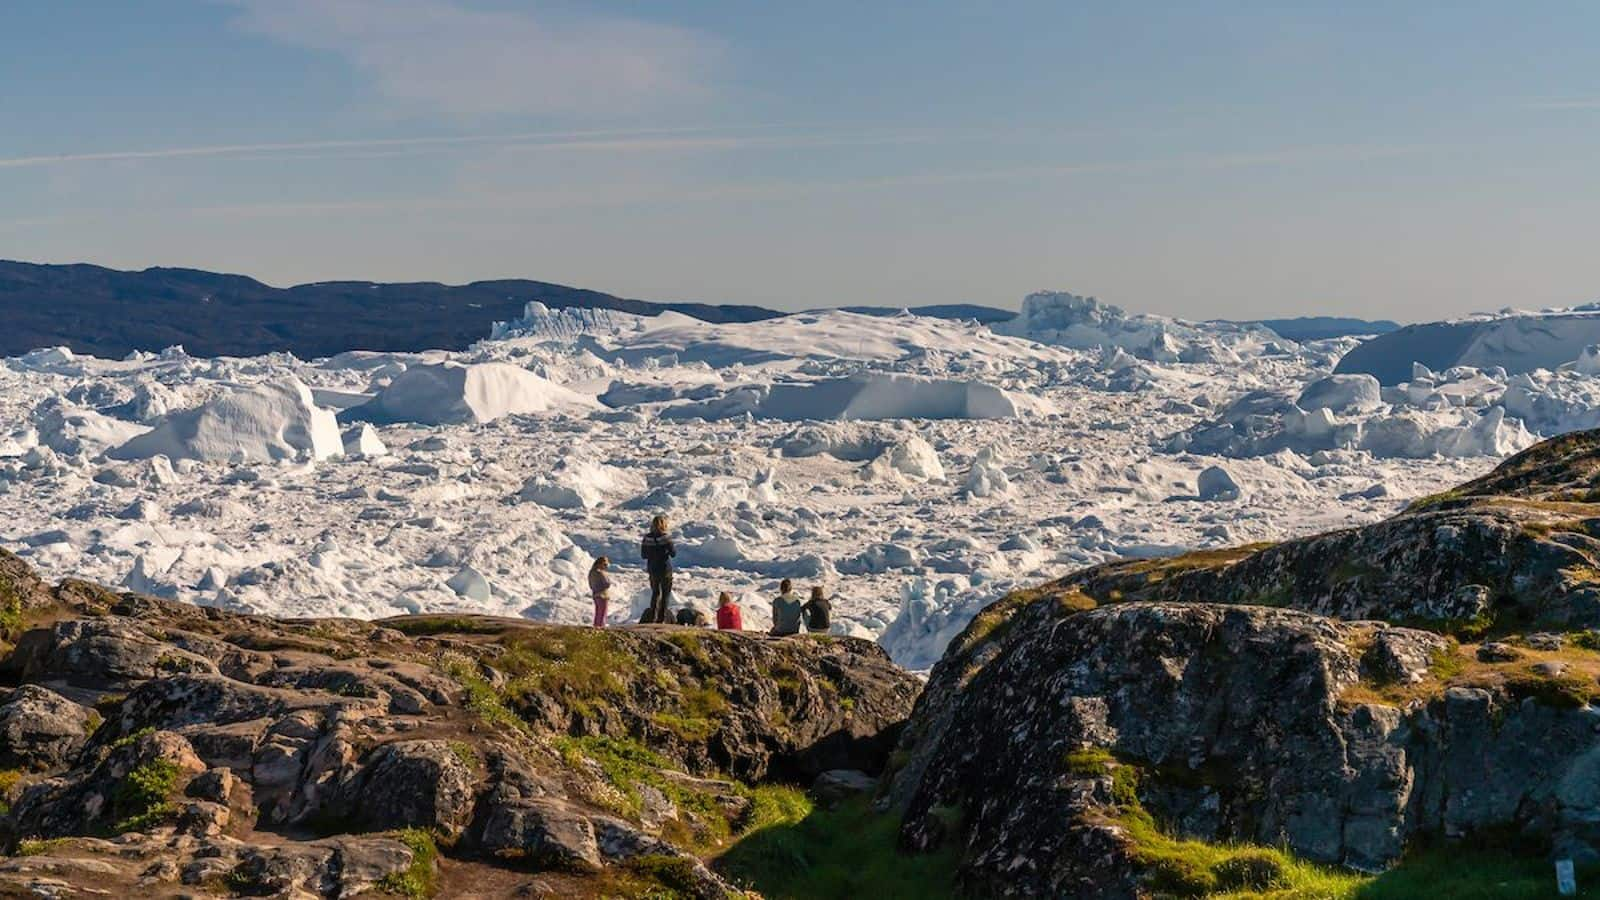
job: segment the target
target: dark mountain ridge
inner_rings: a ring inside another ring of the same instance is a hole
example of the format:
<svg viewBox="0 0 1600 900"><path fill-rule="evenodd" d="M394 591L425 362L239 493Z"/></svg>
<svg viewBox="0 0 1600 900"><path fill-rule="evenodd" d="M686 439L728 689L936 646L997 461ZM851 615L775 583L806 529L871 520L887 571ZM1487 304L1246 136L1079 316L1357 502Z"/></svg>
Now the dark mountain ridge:
<svg viewBox="0 0 1600 900"><path fill-rule="evenodd" d="M0 260L0 355L17 355L39 347L60 346L102 357L120 358L135 350L157 351L177 343L198 356L249 356L282 350L311 359L354 349L387 350L462 349L487 336L493 322L519 318L527 301L538 301L551 308L603 308L644 315L673 311L714 323L755 321L784 315L778 311L752 306L649 302L546 282L508 278L452 286L432 282L388 283L331 281L276 288L248 277L181 268L151 268L133 273L88 264L46 265Z"/></svg>

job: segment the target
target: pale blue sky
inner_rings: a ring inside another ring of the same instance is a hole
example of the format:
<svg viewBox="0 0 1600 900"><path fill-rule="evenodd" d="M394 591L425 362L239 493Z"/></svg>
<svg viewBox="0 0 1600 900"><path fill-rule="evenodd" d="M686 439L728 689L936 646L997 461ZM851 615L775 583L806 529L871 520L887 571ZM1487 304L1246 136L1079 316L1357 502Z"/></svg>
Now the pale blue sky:
<svg viewBox="0 0 1600 900"><path fill-rule="evenodd" d="M1131 308L1197 317L1327 312L1416 320L1503 306L1566 305L1600 298L1600 3L1291 3L837 2L433 0L8 0L0 6L0 257L122 266L183 265L250 274L274 284L334 278L463 281L520 275L642 297L801 306L972 301L1010 307L1035 288L1090 293Z"/></svg>

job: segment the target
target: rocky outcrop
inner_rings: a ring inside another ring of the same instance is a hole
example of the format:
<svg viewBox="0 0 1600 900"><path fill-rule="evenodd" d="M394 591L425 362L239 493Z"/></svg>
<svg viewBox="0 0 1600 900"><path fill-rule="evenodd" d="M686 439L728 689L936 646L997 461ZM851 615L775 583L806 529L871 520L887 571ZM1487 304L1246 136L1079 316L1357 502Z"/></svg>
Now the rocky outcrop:
<svg viewBox="0 0 1600 900"><path fill-rule="evenodd" d="M639 860L670 865L679 895L721 897L730 889L701 859L743 829L753 782L777 777L803 783L829 769L882 770L920 686L872 643L807 636L783 639L666 627L600 631L468 616L410 617L373 623L345 620L281 621L203 609L74 582L47 588L15 557L0 550L0 598L15 599L1 629L0 678L15 686L0 701L0 781L9 809L0 821L0 895L63 896L80 889L154 897L230 892L253 896L347 897L366 892L424 896L442 871L457 883L520 897L554 877L564 893L593 878L601 894L613 868L640 884Z"/></svg>
<svg viewBox="0 0 1600 900"><path fill-rule="evenodd" d="M1389 867L1414 843L1512 831L1580 861L1600 859L1600 734L1595 725L1600 691L1600 540L1600 510L1590 492L1600 473L1600 432L1549 441L1513 458L1486 478L1419 503L1388 522L1274 545L1096 567L1003 600L977 616L935 669L902 740L879 805L904 813L900 840L909 849L958 848L963 886L977 895L1138 898L1168 882L1151 841L1183 838L1284 848L1305 859L1369 871Z"/></svg>

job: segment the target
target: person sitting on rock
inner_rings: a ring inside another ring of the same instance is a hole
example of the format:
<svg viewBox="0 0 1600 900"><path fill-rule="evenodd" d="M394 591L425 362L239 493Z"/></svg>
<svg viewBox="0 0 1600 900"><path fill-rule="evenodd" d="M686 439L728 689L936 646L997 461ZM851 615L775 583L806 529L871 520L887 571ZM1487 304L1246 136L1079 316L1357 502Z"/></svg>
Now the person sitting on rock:
<svg viewBox="0 0 1600 900"><path fill-rule="evenodd" d="M719 596L718 607L716 611L716 622L718 630L742 631L742 613L740 607L735 603L733 595L729 592L723 591Z"/></svg>
<svg viewBox="0 0 1600 900"><path fill-rule="evenodd" d="M802 623L802 603L793 592L793 585L791 579L783 579L780 584L780 595L772 602L772 614L773 626L770 634L781 636L799 634Z"/></svg>
<svg viewBox="0 0 1600 900"><path fill-rule="evenodd" d="M676 624L680 626L688 626L701 628L708 627L709 621L704 612L691 604L681 607L676 614Z"/></svg>
<svg viewBox="0 0 1600 900"><path fill-rule="evenodd" d="M822 586L818 585L812 588L809 600L802 607L807 631L813 633L827 633L831 625L831 602Z"/></svg>
<svg viewBox="0 0 1600 900"><path fill-rule="evenodd" d="M609 560L607 556L599 556L595 560L588 573L588 582L594 606L593 628L605 628L612 584L608 574Z"/></svg>
<svg viewBox="0 0 1600 900"><path fill-rule="evenodd" d="M664 624L668 622L668 607L672 596L673 580L673 567L672 560L675 555L675 546L668 534L668 523L665 515L657 515L651 519L649 531L641 542L641 557L645 561L651 594L650 605L639 621L643 624Z"/></svg>

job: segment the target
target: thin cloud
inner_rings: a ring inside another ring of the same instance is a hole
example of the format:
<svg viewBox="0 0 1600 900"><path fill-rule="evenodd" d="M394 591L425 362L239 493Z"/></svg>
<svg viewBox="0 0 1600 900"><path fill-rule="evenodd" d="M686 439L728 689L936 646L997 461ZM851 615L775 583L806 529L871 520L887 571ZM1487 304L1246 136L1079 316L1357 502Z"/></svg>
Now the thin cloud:
<svg viewBox="0 0 1600 900"><path fill-rule="evenodd" d="M396 151L481 146L574 146L606 143L621 148L631 143L648 144L661 136L702 134L712 130L704 128L669 128L665 129L537 132L511 134L438 136L353 140L337 140L216 145L70 153L0 158L0 168L17 168L82 163L221 157L249 160L280 157L300 159L317 158L319 153L344 153L354 151ZM770 126L750 126L754 130Z"/></svg>
<svg viewBox="0 0 1600 900"><path fill-rule="evenodd" d="M1600 98L1580 99L1572 99L1540 101L1529 104L1530 108L1540 110L1600 110Z"/></svg>
<svg viewBox="0 0 1600 900"><path fill-rule="evenodd" d="M337 54L370 79L379 95L409 111L467 117L510 114L601 113L635 110L708 93L707 78L722 53L719 42L699 32L629 18L588 15L556 17L527 12L473 9L452 0L219 0L240 10L234 24L240 30L292 46Z"/></svg>

